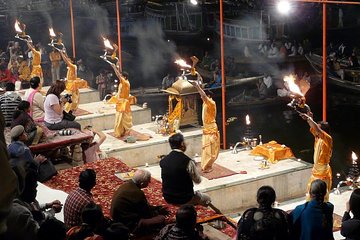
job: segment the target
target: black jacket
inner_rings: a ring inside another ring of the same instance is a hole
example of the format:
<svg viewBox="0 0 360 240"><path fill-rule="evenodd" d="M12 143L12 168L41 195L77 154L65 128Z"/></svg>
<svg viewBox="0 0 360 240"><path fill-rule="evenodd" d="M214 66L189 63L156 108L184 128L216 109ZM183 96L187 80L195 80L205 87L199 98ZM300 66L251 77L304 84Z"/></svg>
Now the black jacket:
<svg viewBox="0 0 360 240"><path fill-rule="evenodd" d="M188 165L191 160L188 156L181 152L176 151L172 151L160 161L162 184L163 197L168 203L175 204L184 204L191 200L194 195L193 187L193 183L190 175L187 170Z"/></svg>

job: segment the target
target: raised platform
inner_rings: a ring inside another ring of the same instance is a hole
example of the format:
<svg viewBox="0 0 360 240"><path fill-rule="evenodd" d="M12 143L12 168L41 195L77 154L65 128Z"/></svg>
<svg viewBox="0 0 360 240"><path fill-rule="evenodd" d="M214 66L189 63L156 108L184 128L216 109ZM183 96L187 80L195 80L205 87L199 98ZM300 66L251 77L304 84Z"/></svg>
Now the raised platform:
<svg viewBox="0 0 360 240"><path fill-rule="evenodd" d="M215 206L225 213L237 212L240 209L251 207L256 205L256 195L258 188L264 185L268 185L273 186L276 191L278 201L283 201L289 199L300 197L305 195L307 183L311 173L312 165L303 161L295 159L287 159L279 161L277 164L270 164L270 168L262 170L259 167L261 162L254 160L254 156L249 156L249 151L245 151L234 154L230 151L220 152L216 164L238 173L230 176L209 180L203 177L202 181L199 185L195 185L195 190L199 190L210 195ZM161 168L157 165L145 168L150 171L155 179L161 181ZM200 162L200 156L194 159ZM246 171L246 174L240 174L241 171Z"/></svg>
<svg viewBox="0 0 360 240"><path fill-rule="evenodd" d="M89 125L93 126L96 129L101 130L114 129L115 112L116 114L115 104L109 104L102 102L95 102L84 104L80 104L79 107L81 109L90 112L90 114L79 116L76 119L83 127ZM151 122L151 109L147 108L145 109L141 107L136 105L132 105L131 108L132 113L133 125L137 125Z"/></svg>
<svg viewBox="0 0 360 240"><path fill-rule="evenodd" d="M83 88L81 89L80 90L80 102L85 104L86 103L90 103L95 101L99 101L99 91L91 88ZM49 86L44 86L41 91L46 95L47 90L48 92ZM17 91L20 96L23 97L25 90L20 90L18 91Z"/></svg>
<svg viewBox="0 0 360 240"><path fill-rule="evenodd" d="M154 122L145 124L137 125L132 128L137 132L150 134L153 137L147 141L138 141L135 143L127 143L108 134L114 131L113 130L105 131L107 138L105 142L100 146L101 150L106 152L109 157L115 157L120 159L129 166L133 167L136 166L143 166L147 163L150 164L157 164L160 160L157 156L168 154L171 150L168 141L169 136L162 136L161 134L157 134L155 130L156 126ZM201 148L202 130L199 128L191 127L182 130L187 146L187 153L190 157L201 153Z"/></svg>

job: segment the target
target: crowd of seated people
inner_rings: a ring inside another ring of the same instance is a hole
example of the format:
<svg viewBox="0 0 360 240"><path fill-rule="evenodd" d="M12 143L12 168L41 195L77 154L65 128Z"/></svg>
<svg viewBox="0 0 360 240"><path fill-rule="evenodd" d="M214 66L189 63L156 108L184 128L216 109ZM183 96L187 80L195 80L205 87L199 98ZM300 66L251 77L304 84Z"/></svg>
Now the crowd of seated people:
<svg viewBox="0 0 360 240"><path fill-rule="evenodd" d="M149 236L153 239L173 240L177 239L198 240L210 239L204 233L201 225L196 224L197 213L193 205L200 204L208 206L212 199L199 192L194 192L192 181L199 183L200 179L193 161L185 155L186 145L181 134L171 136L169 140L172 152L161 160L161 167L165 200L169 203L179 207L176 214L176 222L166 225L165 218L169 213L165 207L150 205L142 189L147 187L151 180L151 175L149 171L142 169L136 170L133 178L120 185L113 195L111 205L110 218L104 216L102 208L95 201L91 192L95 185L103 183L96 181L96 172L92 169L87 169L79 173L79 187L71 191L63 204L58 200L40 204L37 199L38 164L41 159L29 159L25 161L15 162L8 159L5 148L3 131L0 131L0 185L1 189L0 220L0 238L6 240L26 239L31 240L51 239L90 240L134 239ZM239 240L258 239L306 239L323 240L333 239L333 204L324 201L327 191L327 187L324 181L317 179L312 182L309 191L310 200L303 204L299 205L289 213L274 207L276 196L274 188L270 186L263 186L258 189L256 197L258 207L249 209L244 212L238 223L235 239ZM347 239L358 239L360 228L359 209L360 193L357 188L351 195L344 214L341 232ZM13 141L23 141L24 127L18 126L12 129ZM56 219L56 214L64 208L64 223ZM4 130L5 122L0 113L0 128ZM167 163L174 158L178 162L173 165ZM181 185L182 178L188 182L185 187ZM178 189L182 189L182 195L175 194ZM171 178L171 173L176 173L176 179ZM23 150L14 152L27 152L23 144Z"/></svg>

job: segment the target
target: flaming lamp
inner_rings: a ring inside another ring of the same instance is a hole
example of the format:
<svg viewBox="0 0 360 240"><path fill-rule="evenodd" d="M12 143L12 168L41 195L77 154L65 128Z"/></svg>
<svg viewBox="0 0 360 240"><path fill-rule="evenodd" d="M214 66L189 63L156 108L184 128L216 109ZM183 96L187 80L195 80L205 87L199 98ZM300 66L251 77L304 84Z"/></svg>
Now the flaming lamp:
<svg viewBox="0 0 360 240"><path fill-rule="evenodd" d="M117 58L116 52L118 48L119 47L115 44L112 44L109 39L103 37L104 49L104 54L101 56L99 57L101 58L105 61L109 63L110 64L114 64L108 59L109 57L113 60L119 61L118 60L118 56ZM109 55L109 51L111 51L111 55Z"/></svg>
<svg viewBox="0 0 360 240"><path fill-rule="evenodd" d="M16 20L14 25L16 33L15 39L16 38L17 38L23 41L30 42L32 42L32 40L30 36L25 34L26 25L22 23L18 20Z"/></svg>
<svg viewBox="0 0 360 240"><path fill-rule="evenodd" d="M59 51L66 51L65 45L63 44L62 39L63 34L60 31L57 35L55 32L53 28L49 28L49 34L51 41L48 45L54 48Z"/></svg>
<svg viewBox="0 0 360 240"><path fill-rule="evenodd" d="M295 82L295 78L293 75L289 75L284 77L284 82L286 82L290 91L290 97L292 98L291 102L286 105L293 109L299 113L306 113L311 111L309 106L306 103L306 99L302 92L301 92L299 87Z"/></svg>
<svg viewBox="0 0 360 240"><path fill-rule="evenodd" d="M360 169L357 160L358 159L357 155L353 152L352 153L352 161L351 166L350 166L348 175L346 179L347 183L347 185L351 186L351 188L356 188L360 187Z"/></svg>
<svg viewBox="0 0 360 240"><path fill-rule="evenodd" d="M243 137L243 138L245 145L246 150L252 149L251 148L252 136L252 132L251 125L250 116L247 114L245 118L246 126L245 133L245 137Z"/></svg>

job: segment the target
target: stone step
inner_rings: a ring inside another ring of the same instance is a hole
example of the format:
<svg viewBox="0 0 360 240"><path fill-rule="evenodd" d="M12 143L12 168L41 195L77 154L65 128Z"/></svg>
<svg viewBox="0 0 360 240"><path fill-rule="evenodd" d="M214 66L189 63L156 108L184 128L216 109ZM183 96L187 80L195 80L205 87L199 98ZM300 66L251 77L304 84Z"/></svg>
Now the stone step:
<svg viewBox="0 0 360 240"><path fill-rule="evenodd" d="M100 101L99 96L99 91L91 88L83 88L81 89L80 90L80 100L81 104L90 103L96 101ZM44 95L45 96L47 92L50 87L48 86L44 86L41 91ZM22 97L24 96L26 90L17 90L18 94Z"/></svg>
<svg viewBox="0 0 360 240"><path fill-rule="evenodd" d="M134 143L127 143L108 134L113 132L113 130L105 131L107 138L105 142L99 148L106 153L108 157L115 157L122 160L126 165L133 167L157 164L160 160L159 156L168 154L171 150L168 141L169 136L165 136L156 133L156 126L154 122L145 124L133 126L134 131L148 134L153 137L147 141L138 141ZM191 127L183 130L182 132L185 138L187 145L187 149L186 153L190 156L201 153L201 148L202 130L199 128Z"/></svg>
<svg viewBox="0 0 360 240"><path fill-rule="evenodd" d="M84 104L80 104L79 107L80 111L85 114L76 117L76 121L77 121L84 127L90 124L94 129L101 130L108 130L114 128L115 115L116 113L115 104L109 104L102 102L95 102ZM141 107L136 105L131 106L133 125L137 125L151 122L151 108L145 108L145 109ZM81 111L81 110L85 110L86 111Z"/></svg>

